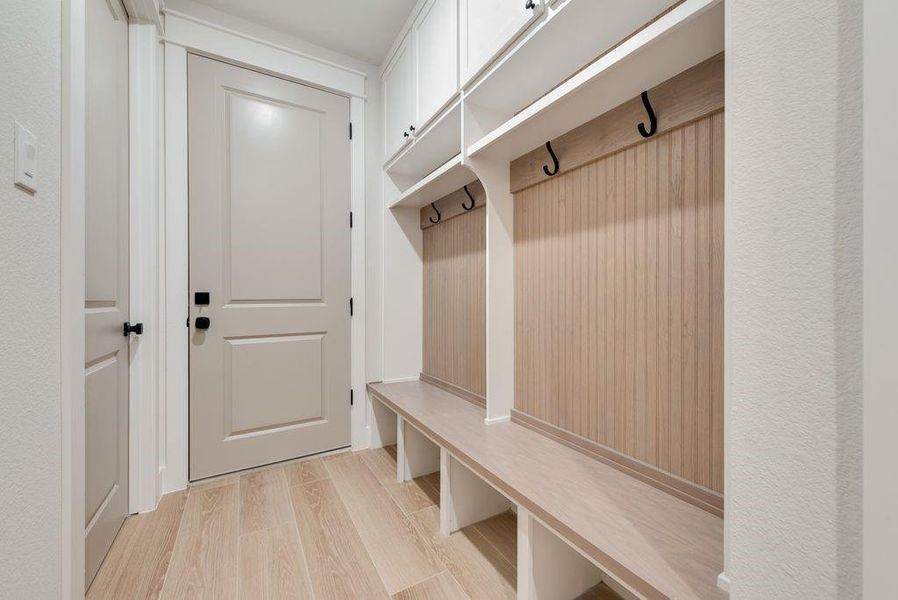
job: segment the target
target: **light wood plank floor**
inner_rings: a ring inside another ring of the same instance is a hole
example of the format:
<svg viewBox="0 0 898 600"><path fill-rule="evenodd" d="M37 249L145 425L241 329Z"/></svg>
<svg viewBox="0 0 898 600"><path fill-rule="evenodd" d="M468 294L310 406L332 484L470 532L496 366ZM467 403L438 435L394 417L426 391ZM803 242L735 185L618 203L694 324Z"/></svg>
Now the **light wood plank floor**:
<svg viewBox="0 0 898 600"><path fill-rule="evenodd" d="M87 595L89 599L207 598L216 600L315 598L319 599L382 598L473 599L514 598L516 577L516 518L510 511L444 538L438 531L439 478L437 473L404 483L396 482L395 447L292 462L219 478L164 497L157 512L129 517Z"/></svg>

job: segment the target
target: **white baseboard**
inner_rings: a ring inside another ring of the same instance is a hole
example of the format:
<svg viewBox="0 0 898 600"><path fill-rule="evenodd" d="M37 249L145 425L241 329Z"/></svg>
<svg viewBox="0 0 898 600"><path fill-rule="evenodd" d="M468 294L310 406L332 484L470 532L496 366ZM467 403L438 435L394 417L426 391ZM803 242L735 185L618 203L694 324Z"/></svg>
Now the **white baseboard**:
<svg viewBox="0 0 898 600"><path fill-rule="evenodd" d="M725 572L721 572L718 576L717 582L718 588L725 592L729 595L730 589L730 585L731 583L729 578Z"/></svg>
<svg viewBox="0 0 898 600"><path fill-rule="evenodd" d="M395 383L412 382L419 381L421 377L417 376L412 377L398 378L390 379L386 379L381 383L390 384Z"/></svg>
<svg viewBox="0 0 898 600"><path fill-rule="evenodd" d="M486 418L484 420L485 424L490 425L508 422L510 422L511 418L510 415L500 417Z"/></svg>

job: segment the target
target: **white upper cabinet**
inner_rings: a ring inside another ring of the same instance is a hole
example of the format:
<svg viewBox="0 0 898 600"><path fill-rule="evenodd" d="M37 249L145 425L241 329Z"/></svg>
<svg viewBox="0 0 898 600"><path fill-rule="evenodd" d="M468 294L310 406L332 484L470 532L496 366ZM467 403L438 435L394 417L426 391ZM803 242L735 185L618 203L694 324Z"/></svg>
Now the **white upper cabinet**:
<svg viewBox="0 0 898 600"><path fill-rule="evenodd" d="M505 48L533 21L542 13L543 7L542 0L460 0L460 51L461 79L463 86Z"/></svg>
<svg viewBox="0 0 898 600"><path fill-rule="evenodd" d="M430 120L458 91L458 11L457 0L427 0L413 25L416 71L416 122L418 129Z"/></svg>
<svg viewBox="0 0 898 600"><path fill-rule="evenodd" d="M390 158L411 140L416 120L415 107L415 57L413 49L412 36L406 35L385 72L383 78L385 157Z"/></svg>

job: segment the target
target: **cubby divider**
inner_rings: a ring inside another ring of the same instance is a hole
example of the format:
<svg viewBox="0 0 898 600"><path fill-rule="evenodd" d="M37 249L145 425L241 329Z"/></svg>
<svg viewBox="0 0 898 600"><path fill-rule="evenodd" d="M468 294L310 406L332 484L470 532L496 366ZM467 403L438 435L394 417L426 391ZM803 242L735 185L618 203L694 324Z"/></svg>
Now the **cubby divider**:
<svg viewBox="0 0 898 600"><path fill-rule="evenodd" d="M405 421L402 417L398 415L397 422L397 477L400 482L410 480L439 471L441 465L440 448L419 431Z"/></svg>
<svg viewBox="0 0 898 600"><path fill-rule="evenodd" d="M511 501L474 473L443 448L441 452L440 526L442 535L448 535L458 530L509 510L512 506Z"/></svg>
<svg viewBox="0 0 898 600"><path fill-rule="evenodd" d="M398 420L400 418L396 413L379 401L372 399L369 403L369 447L374 448L380 448L392 445L397 444Z"/></svg>

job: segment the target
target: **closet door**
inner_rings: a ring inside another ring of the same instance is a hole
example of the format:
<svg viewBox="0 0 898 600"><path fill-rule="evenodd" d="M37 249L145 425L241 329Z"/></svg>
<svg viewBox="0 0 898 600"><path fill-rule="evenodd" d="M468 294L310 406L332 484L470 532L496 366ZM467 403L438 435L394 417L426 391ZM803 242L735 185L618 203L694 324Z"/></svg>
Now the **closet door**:
<svg viewBox="0 0 898 600"><path fill-rule="evenodd" d="M414 78L414 55L410 35L406 35L389 66L383 75L383 90L385 117L385 155L388 159L405 146L411 140L415 119Z"/></svg>
<svg viewBox="0 0 898 600"><path fill-rule="evenodd" d="M89 0L84 5L86 21L85 158L85 368L84 373L85 489L84 539L85 547L85 582L89 585L100 567L129 511L129 373L131 337L123 327L130 319L129 302L129 109L128 14L119 0Z"/></svg>
<svg viewBox="0 0 898 600"><path fill-rule="evenodd" d="M462 84L464 85L504 49L533 21L543 12L543 0L460 0L460 34L461 46L460 51Z"/></svg>
<svg viewBox="0 0 898 600"><path fill-rule="evenodd" d="M417 128L427 123L458 91L458 23L457 0L429 0L424 6L413 27L414 35L416 74L415 80Z"/></svg>

